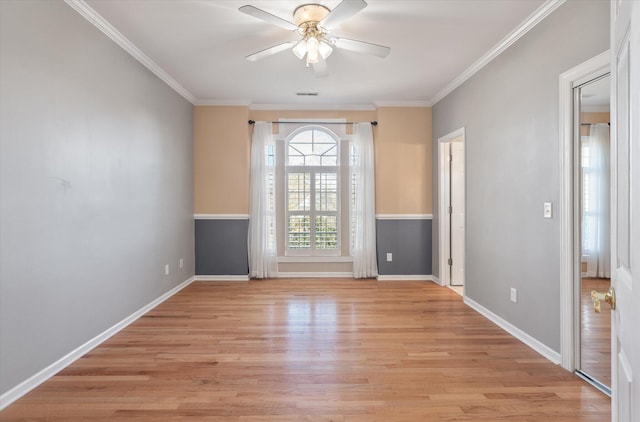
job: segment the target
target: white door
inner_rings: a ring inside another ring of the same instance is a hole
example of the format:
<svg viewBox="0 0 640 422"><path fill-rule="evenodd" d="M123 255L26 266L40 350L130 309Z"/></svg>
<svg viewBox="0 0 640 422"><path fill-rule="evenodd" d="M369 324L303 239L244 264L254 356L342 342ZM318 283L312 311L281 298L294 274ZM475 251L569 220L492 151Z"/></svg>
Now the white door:
<svg viewBox="0 0 640 422"><path fill-rule="evenodd" d="M611 20L612 32L612 146L612 284L615 289L617 302L612 318L612 420L623 422L640 422L640 217L640 0L612 0Z"/></svg>
<svg viewBox="0 0 640 422"><path fill-rule="evenodd" d="M460 286L464 284L464 273L465 207L464 162L464 143L460 141L454 141L450 143L451 165L451 190L450 194L451 202L450 214L451 240L451 285L456 285Z"/></svg>

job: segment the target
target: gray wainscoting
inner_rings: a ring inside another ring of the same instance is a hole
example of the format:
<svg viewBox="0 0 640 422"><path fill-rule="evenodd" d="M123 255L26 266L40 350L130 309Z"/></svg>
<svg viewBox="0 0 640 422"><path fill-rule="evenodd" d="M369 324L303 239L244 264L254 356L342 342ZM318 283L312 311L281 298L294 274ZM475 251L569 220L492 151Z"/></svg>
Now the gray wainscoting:
<svg viewBox="0 0 640 422"><path fill-rule="evenodd" d="M248 253L247 240L249 219L195 219L195 275L248 275Z"/></svg>
<svg viewBox="0 0 640 422"><path fill-rule="evenodd" d="M376 224L377 238L378 269L380 275L432 275L432 219L378 219ZM392 253L392 259L389 263L386 259L387 253Z"/></svg>

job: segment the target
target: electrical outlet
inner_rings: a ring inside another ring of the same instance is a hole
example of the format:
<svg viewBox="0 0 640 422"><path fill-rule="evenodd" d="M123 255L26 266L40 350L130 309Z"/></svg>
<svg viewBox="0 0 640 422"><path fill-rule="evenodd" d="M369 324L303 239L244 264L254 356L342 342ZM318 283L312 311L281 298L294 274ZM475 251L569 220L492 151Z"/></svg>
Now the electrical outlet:
<svg viewBox="0 0 640 422"><path fill-rule="evenodd" d="M165 267L165 275L169 275L170 271L170 267L169 264L166 264Z"/></svg>
<svg viewBox="0 0 640 422"><path fill-rule="evenodd" d="M179 263L179 268L182 269L184 265L184 261L183 258L180 258Z"/></svg>
<svg viewBox="0 0 640 422"><path fill-rule="evenodd" d="M517 289L513 288L511 288L510 293L510 299L513 303L517 303Z"/></svg>
<svg viewBox="0 0 640 422"><path fill-rule="evenodd" d="M387 262L391 262L392 260L392 253L388 253L387 252L386 257Z"/></svg>
<svg viewBox="0 0 640 422"><path fill-rule="evenodd" d="M544 218L552 218L552 203L550 202L546 202L545 201L543 209L544 207L543 214Z"/></svg>

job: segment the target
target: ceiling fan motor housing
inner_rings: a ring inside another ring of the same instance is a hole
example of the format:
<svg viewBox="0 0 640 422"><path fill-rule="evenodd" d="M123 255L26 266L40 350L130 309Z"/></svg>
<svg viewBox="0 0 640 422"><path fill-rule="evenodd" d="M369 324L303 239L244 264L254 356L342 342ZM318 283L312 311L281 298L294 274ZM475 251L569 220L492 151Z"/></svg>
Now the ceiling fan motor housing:
<svg viewBox="0 0 640 422"><path fill-rule="evenodd" d="M320 22L330 13L330 9L324 6L317 4L305 4L296 8L293 13L294 23L299 26L305 23L310 23L312 22L316 24Z"/></svg>

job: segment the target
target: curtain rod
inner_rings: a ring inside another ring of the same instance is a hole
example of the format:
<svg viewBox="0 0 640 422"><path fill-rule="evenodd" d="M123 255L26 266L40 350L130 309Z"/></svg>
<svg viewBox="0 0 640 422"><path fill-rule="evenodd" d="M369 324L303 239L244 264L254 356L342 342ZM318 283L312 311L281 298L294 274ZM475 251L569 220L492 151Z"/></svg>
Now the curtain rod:
<svg viewBox="0 0 640 422"><path fill-rule="evenodd" d="M271 121L266 123L274 123L285 124L289 123L296 124L355 124L360 122L334 122L312 121L293 121L289 122L275 121ZM370 122L372 126L377 126L379 122L375 121ZM252 125L255 124L255 120L248 120L248 124Z"/></svg>
<svg viewBox="0 0 640 422"><path fill-rule="evenodd" d="M581 125L588 125L597 124L599 123L582 123L579 125L583 126ZM606 122L606 124L610 125L610 122ZM605 122L600 122L603 123Z"/></svg>

